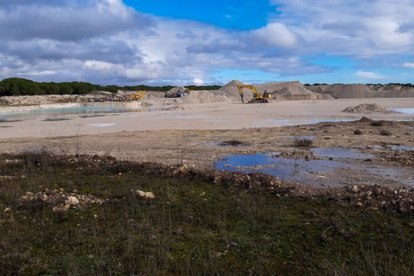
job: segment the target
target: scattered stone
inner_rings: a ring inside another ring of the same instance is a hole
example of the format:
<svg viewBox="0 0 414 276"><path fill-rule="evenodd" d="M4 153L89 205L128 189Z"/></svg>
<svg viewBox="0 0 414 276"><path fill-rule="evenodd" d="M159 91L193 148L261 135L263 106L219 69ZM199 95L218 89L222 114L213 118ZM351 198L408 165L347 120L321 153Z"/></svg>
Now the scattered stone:
<svg viewBox="0 0 414 276"><path fill-rule="evenodd" d="M139 190L137 190L135 194L139 197L145 199L154 199L155 197L155 195L151 192L146 192Z"/></svg>
<svg viewBox="0 0 414 276"><path fill-rule="evenodd" d="M190 171L190 169L184 164L182 165L176 169L173 173L175 175L187 175Z"/></svg>
<svg viewBox="0 0 414 276"><path fill-rule="evenodd" d="M351 190L352 190L353 193L358 193L359 190L358 185L354 185Z"/></svg>
<svg viewBox="0 0 414 276"><path fill-rule="evenodd" d="M78 205L80 203L78 199L74 196L69 196L67 200L65 202L67 205L74 206Z"/></svg>

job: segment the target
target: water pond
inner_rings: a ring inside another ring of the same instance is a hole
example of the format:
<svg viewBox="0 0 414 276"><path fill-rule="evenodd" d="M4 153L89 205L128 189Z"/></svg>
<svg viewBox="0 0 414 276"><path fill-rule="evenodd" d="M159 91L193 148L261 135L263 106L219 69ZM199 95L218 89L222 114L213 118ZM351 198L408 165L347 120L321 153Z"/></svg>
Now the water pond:
<svg viewBox="0 0 414 276"><path fill-rule="evenodd" d="M361 159L373 158L373 156L354 150L338 149L312 149L313 153L318 156L332 159L312 160L307 161L303 159L298 160L278 157L278 154L270 153L259 153L251 155L232 155L217 161L215 165L216 169L226 171L249 173L259 172L275 176L283 180L292 181L307 184L321 186L335 186L348 183L358 174L375 184L376 177L389 179L390 181L407 185L414 185L414 179L412 173L402 168L394 167L378 167L373 165L369 162L365 162Z"/></svg>
<svg viewBox="0 0 414 276"><path fill-rule="evenodd" d="M40 118L48 121L67 120L69 115L78 115L82 118L97 116L104 116L104 115L121 113L142 111L141 107L133 104L106 103L104 104L71 104L53 105L34 107L28 107L0 109L0 122L9 122L25 120L36 119Z"/></svg>

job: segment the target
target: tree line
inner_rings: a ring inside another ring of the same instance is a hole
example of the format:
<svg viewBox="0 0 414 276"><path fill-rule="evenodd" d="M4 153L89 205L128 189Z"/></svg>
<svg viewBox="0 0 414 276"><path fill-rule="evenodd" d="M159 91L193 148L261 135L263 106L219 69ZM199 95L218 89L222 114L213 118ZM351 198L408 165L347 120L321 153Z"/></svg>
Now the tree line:
<svg viewBox="0 0 414 276"><path fill-rule="evenodd" d="M134 91L140 90L147 91L157 91L164 92L173 88L173 86L155 86L139 85L131 86L103 85L93 84L86 82L62 82L58 83L54 82L36 82L28 79L20 78L8 78L0 81L0 96L9 96L32 95L59 95L68 94L81 95L90 93L94 91L105 91L115 93L119 90ZM215 90L220 88L220 86L187 86L188 89L193 90Z"/></svg>

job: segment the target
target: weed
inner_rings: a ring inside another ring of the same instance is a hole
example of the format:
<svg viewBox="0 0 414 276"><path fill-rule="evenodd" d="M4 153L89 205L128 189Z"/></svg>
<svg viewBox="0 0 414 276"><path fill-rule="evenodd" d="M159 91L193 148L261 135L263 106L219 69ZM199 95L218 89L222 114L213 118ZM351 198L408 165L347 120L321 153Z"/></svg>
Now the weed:
<svg viewBox="0 0 414 276"><path fill-rule="evenodd" d="M23 172L26 177L0 181L0 237L0 270L3 275L30 274L70 274L83 275L122 274L183 274L288 275L292 274L317 275L412 275L414 268L414 236L409 222L413 220L413 214L379 210L371 212L341 204L324 198L278 197L263 191L251 191L226 184L220 185L199 177L167 177L130 162L117 162L113 159L72 157L65 159L43 154L7 156L12 162L2 162L6 157L0 159L1 172L17 176ZM83 207L71 208L64 212L54 212L50 202L32 201L24 202L17 200L28 191L37 193L47 189L57 194L62 190L66 193L86 194L106 200L101 204L93 204ZM134 193L137 189L153 192L156 198L149 200L136 197Z"/></svg>
<svg viewBox="0 0 414 276"><path fill-rule="evenodd" d="M235 139L230 140L224 141L219 144L222 146L239 146L246 145L246 143Z"/></svg>
<svg viewBox="0 0 414 276"><path fill-rule="evenodd" d="M390 131L386 130L380 130L380 135L385 136L392 136L392 133Z"/></svg>
<svg viewBox="0 0 414 276"><path fill-rule="evenodd" d="M356 129L355 131L354 129L354 134L357 135L362 135L363 133L360 129Z"/></svg>
<svg viewBox="0 0 414 276"><path fill-rule="evenodd" d="M313 141L312 139L304 138L296 138L294 141L294 146L297 147L311 147L313 145Z"/></svg>
<svg viewBox="0 0 414 276"><path fill-rule="evenodd" d="M382 120L378 121L373 121L371 122L371 126L380 127L380 126L384 126L384 121L380 121Z"/></svg>

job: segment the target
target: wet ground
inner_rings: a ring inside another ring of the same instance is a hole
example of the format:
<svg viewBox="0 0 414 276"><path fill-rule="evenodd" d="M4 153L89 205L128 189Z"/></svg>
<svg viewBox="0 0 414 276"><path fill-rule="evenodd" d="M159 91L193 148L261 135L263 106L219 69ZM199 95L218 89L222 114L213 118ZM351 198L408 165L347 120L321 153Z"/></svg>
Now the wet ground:
<svg viewBox="0 0 414 276"><path fill-rule="evenodd" d="M332 187L350 184L357 177L366 184L375 185L379 178L388 181L390 185L400 184L405 185L414 186L414 175L412 170L390 165L380 167L372 163L375 156L371 154L367 154L353 149L329 148L313 148L309 153L303 152L304 159L297 159L282 157L283 155L279 153L262 153L250 155L234 155L226 157L218 161L215 165L217 169L226 171L250 173L259 172L275 176L283 180L321 186Z"/></svg>
<svg viewBox="0 0 414 276"><path fill-rule="evenodd" d="M265 172L289 180L320 187L334 187L344 185L362 184L373 185L413 185L414 151L414 122L375 122L365 119L360 121L270 128L227 130L184 130L125 132L83 136L79 135L50 138L17 138L0 140L0 152L18 152L30 150L46 150L58 153L83 153L105 155L111 155L123 160L158 162L162 164L174 164L183 163L195 168L209 168L216 167L225 170L234 170L246 172ZM295 147L296 139L309 139L313 143L309 148ZM93 127L108 127L108 125L99 124ZM389 132L384 136L384 129ZM359 129L358 136L354 131Z"/></svg>

